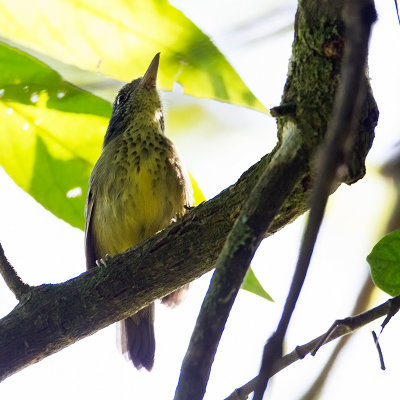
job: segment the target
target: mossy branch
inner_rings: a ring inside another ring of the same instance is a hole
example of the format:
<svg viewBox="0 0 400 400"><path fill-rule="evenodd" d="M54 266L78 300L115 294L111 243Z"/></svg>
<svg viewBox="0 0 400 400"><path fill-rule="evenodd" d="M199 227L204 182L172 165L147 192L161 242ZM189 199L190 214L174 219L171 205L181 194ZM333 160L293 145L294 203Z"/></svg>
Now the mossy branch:
<svg viewBox="0 0 400 400"><path fill-rule="evenodd" d="M250 193L268 166L285 149L288 129L296 131L296 140L302 140L302 145L299 156L303 163L295 187L264 235L268 236L292 221L307 209L307 200L312 186L314 157L323 140L330 117L339 75L341 48L344 38L343 24L336 1L299 1L304 10L296 19L296 31L292 57L281 106L289 105L290 113L280 113L278 119L278 143L274 150L245 172L236 183L211 200L198 206L177 222L148 240L108 261L106 267L94 269L62 284L34 286L22 298L18 306L0 321L0 381L21 369L117 321L127 317L158 298L162 297L212 269L231 229ZM353 156L347 165L347 174L343 180L351 184L365 174L364 160L371 145L378 114L372 94L369 90L364 103L359 132L353 145ZM281 198L281 192L285 187L285 180L263 195L269 197L271 201ZM287 152L288 161L292 155Z"/></svg>

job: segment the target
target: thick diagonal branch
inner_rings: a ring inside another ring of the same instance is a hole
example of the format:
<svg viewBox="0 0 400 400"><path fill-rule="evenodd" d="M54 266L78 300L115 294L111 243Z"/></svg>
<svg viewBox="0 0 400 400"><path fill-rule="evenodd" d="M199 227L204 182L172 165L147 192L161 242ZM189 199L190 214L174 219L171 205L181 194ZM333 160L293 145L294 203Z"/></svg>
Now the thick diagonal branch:
<svg viewBox="0 0 400 400"><path fill-rule="evenodd" d="M365 80L365 69L367 62L368 46L371 28L376 18L376 12L372 0L349 0L344 6L344 18L346 22L346 34L345 50L341 72L341 81L336 95L332 121L329 127L325 144L321 153L315 188L311 200L311 210L301 245L300 252L289 294L277 329L265 346L259 377L255 392L254 399L261 400L276 360L281 357L283 341L293 312L305 279L315 243L323 217L328 197L338 178L337 173L340 166L344 166L347 153L351 151L358 127L366 93Z"/></svg>
<svg viewBox="0 0 400 400"><path fill-rule="evenodd" d="M62 284L44 285L32 288L14 310L0 321L0 380L37 361L117 321L129 316L158 298L162 297L212 269L225 240L249 192L272 158L272 154L266 156L242 176L238 182L215 198L198 206L173 225L141 244L107 261L107 266L94 269ZM265 235L271 234L305 211L306 207L305 199L309 189L297 184L295 191L285 204L285 210L275 219L272 227ZM274 192L268 194L273 200ZM304 160L306 166L309 160Z"/></svg>
<svg viewBox="0 0 400 400"><path fill-rule="evenodd" d="M294 43L294 53L283 97L283 104L293 105L286 110L295 110L295 115L281 115L278 119L278 132L279 142L274 150L243 174L236 184L228 188L215 198L197 207L176 223L145 242L107 262L108 266L91 271L62 284L54 285L43 285L31 290L11 313L0 321L0 380L33 363L105 327L134 313L148 304L212 269L231 229L250 193L284 142L284 137L288 124L293 123L306 148L316 151L321 143L331 114L334 94L337 86L342 36L341 22L335 12L332 18L331 0L319 0L314 2L307 21L298 30L300 39ZM297 182L293 191L263 236L268 236L292 221L307 209L307 198L313 182L313 159L311 153L304 161L301 169L307 172ZM349 175L346 181L350 183L360 179L365 173L364 159L371 145L377 118L377 108L369 91L354 148L353 156L348 165ZM277 187L265 194L272 201L279 195ZM320 10L324 16L324 26L317 26Z"/></svg>
<svg viewBox="0 0 400 400"><path fill-rule="evenodd" d="M285 140L253 190L227 238L216 264L216 269L196 323L187 352L182 365L181 373L174 400L182 400L186 399L199 400L203 398L216 351L229 314L254 254L260 243L264 234L297 183L305 174L308 168L304 161L310 158L296 131L285 134ZM288 130L295 128L294 124L289 124ZM275 196L270 196L275 189Z"/></svg>

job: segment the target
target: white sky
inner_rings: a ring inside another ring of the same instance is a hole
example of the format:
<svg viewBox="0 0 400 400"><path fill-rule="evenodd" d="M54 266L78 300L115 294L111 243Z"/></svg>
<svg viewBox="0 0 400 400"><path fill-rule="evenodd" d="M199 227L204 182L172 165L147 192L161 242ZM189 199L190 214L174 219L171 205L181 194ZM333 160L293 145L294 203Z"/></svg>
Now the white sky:
<svg viewBox="0 0 400 400"><path fill-rule="evenodd" d="M378 1L379 20L374 28L370 50L370 73L374 93L380 109L380 120L373 149L370 154L367 178L351 187L343 187L332 197L328 211L328 219L323 226L308 278L291 324L287 342L288 351L325 331L335 319L347 316L364 277L369 272L364 259L379 236L387 213L390 190L374 171L390 154L399 137L398 118L400 87L400 56L397 50L400 36L400 30L392 1ZM10 377L0 385L0 398L67 399L75 398L172 399L180 367L200 305L208 285L209 275L195 281L183 305L173 310L158 306L156 313L156 330L157 346L155 367L152 373L136 371L116 350L115 327L110 327ZM279 319L295 263L304 220L300 219L263 243L252 263L254 271L275 300L272 304L245 292L240 293L229 320L213 367L206 397L211 400L222 399L257 373L263 345ZM83 233L55 218L21 190L1 171L0 176L0 240L7 255L24 280L31 284L61 282L79 274L84 270ZM250 40L265 23L232 39L229 30L251 15L260 15L261 1L247 0L245 8L242 1L206 1L200 2L180 0L173 2L211 36L257 96L269 107L279 104L291 49L292 34L288 33L243 45L243 39ZM260 114L214 103L211 107L223 118L232 121L229 132L225 132L214 141L204 141L204 120L185 137L178 137L177 142L190 169L209 198L237 180L241 173L273 146L275 138L275 121ZM400 346L397 340L400 324L395 317L384 332L380 340L387 367L385 372L380 371L377 353L372 344L370 329L379 330L379 322L364 329L351 341L351 348L344 352L328 383L321 399L388 398L398 391L397 384L400 371ZM327 357L332 346L328 345L314 358L309 357L284 371L273 381L266 398L283 399L298 399ZM0 279L0 315L6 315L16 303L11 294ZM267 21L272 26L281 26L295 16L295 1L287 1L290 14L279 14L276 20ZM383 295L375 301L377 305L387 297Z"/></svg>

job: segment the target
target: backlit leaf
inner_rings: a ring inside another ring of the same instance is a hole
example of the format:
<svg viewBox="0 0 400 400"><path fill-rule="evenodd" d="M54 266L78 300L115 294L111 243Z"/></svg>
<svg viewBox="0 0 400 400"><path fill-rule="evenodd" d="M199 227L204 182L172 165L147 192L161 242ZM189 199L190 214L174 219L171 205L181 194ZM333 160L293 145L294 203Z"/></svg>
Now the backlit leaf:
<svg viewBox="0 0 400 400"><path fill-rule="evenodd" d="M259 296L267 300L272 301L273 301L272 297L267 293L257 278L253 271L251 267L250 267L247 272L244 280L242 284L242 289L243 289Z"/></svg>
<svg viewBox="0 0 400 400"><path fill-rule="evenodd" d="M64 81L59 74L38 60L10 46L0 43L0 113L2 117L0 128L0 164L14 181L53 214L74 226L82 229L84 225L84 206L90 172L100 153L103 139L111 112L111 104ZM195 180L191 177L194 190L195 204L201 203L205 199Z"/></svg>
<svg viewBox="0 0 400 400"><path fill-rule="evenodd" d="M167 0L138 0L134 1L114 0L29 0L3 0L0 4L0 35L9 40L71 65L123 81L129 81L141 75L157 52L161 52L161 62L159 74L159 81L163 89L171 90L175 81L182 85L186 94L198 97L210 98L256 109L266 112L266 108L255 97L229 63L208 37L177 9L170 5Z"/></svg>
<svg viewBox="0 0 400 400"><path fill-rule="evenodd" d="M58 217L77 227L83 228L84 218L83 211L89 176L91 170L101 150L101 145L111 111L111 104L64 81L56 72L34 58L14 48L0 43L0 113L1 117L0 132L0 164L14 181L46 208Z"/></svg>

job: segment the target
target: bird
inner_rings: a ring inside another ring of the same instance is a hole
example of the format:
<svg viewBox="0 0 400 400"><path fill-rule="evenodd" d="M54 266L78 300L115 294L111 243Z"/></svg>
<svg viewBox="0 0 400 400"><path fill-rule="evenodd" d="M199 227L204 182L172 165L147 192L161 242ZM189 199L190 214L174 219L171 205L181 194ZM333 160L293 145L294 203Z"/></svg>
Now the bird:
<svg viewBox="0 0 400 400"><path fill-rule="evenodd" d="M160 53L156 53L144 75L124 85L118 93L113 104L112 114L105 135L101 154L90 175L85 210L85 244L86 266L88 270L96 267L100 261L107 263L107 259L132 247L165 228L186 213L193 203L193 192L189 176L177 149L171 140L165 136L164 114L157 83ZM121 322L120 337L120 348L137 369L144 368L150 371L154 365L155 344L154 319L155 307L154 302ZM186 288L185 286L163 298L161 302L170 306L178 304Z"/></svg>

